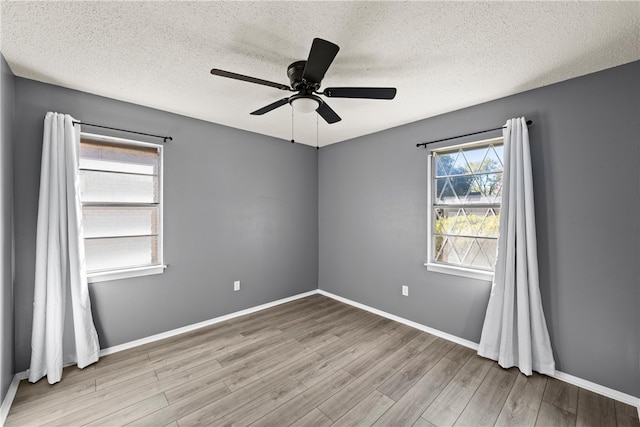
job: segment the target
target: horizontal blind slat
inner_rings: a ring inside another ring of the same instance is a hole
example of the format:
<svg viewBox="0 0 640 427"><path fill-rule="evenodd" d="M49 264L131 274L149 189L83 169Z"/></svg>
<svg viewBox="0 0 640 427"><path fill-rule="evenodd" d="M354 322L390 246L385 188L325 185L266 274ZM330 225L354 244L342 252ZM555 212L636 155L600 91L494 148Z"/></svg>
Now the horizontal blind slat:
<svg viewBox="0 0 640 427"><path fill-rule="evenodd" d="M80 171L101 172L107 172L115 174L131 175L138 176L138 175L143 176L156 176L158 175L153 173L135 172L122 171L108 170L108 171L103 169L86 167L80 167L79 169Z"/></svg>
<svg viewBox="0 0 640 427"><path fill-rule="evenodd" d="M130 237L99 239L85 239L85 248L88 273L107 270L152 265L158 264L157 241L157 236L145 236L143 237Z"/></svg>
<svg viewBox="0 0 640 427"><path fill-rule="evenodd" d="M159 181L157 176L131 175L120 174L109 172L81 171L80 172L80 186L81 200L84 202L121 202L154 203L158 203L158 187Z"/></svg>
<svg viewBox="0 0 640 427"><path fill-rule="evenodd" d="M157 235L158 231L159 212L158 207L117 207L83 206L84 232L85 238L124 236Z"/></svg>
<svg viewBox="0 0 640 427"><path fill-rule="evenodd" d="M119 172L127 172L151 174L157 175L159 168L159 155L158 150L154 148L128 145L114 144L98 141L90 141L83 139L80 146L80 169L92 169Z"/></svg>

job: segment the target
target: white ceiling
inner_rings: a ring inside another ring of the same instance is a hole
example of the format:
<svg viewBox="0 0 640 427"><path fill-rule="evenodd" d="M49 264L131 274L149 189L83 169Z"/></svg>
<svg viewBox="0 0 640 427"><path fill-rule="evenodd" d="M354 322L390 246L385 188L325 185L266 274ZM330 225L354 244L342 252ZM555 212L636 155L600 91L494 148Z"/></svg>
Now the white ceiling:
<svg viewBox="0 0 640 427"><path fill-rule="evenodd" d="M311 145L327 145L640 59L640 2L362 2L342 1L320 2L166 2L2 1L0 48L15 75L151 107L280 138L291 139L291 107L284 106L262 116L252 116L248 113L288 95L277 89L210 75L213 67L287 84L286 68L291 62L306 59L314 36L339 44L341 49L323 81L323 87L350 86L393 86L399 90L394 101L328 98L329 105L344 119L330 126L320 119L316 130L316 114L295 114L295 140Z"/></svg>

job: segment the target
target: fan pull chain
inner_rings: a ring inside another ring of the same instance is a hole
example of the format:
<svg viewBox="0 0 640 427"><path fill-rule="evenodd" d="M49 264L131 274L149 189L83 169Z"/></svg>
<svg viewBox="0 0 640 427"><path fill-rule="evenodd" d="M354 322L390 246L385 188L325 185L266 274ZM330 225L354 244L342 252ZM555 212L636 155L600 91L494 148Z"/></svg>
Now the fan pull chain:
<svg viewBox="0 0 640 427"><path fill-rule="evenodd" d="M291 142L292 144L295 143L294 136L294 110L295 109L291 108Z"/></svg>
<svg viewBox="0 0 640 427"><path fill-rule="evenodd" d="M318 114L316 114L316 148L318 151L319 147L319 123Z"/></svg>

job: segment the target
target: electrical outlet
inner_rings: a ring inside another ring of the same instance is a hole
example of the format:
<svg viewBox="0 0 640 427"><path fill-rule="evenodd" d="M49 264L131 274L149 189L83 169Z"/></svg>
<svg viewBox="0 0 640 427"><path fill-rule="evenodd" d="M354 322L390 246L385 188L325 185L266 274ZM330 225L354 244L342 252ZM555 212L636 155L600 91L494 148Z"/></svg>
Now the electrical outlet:
<svg viewBox="0 0 640 427"><path fill-rule="evenodd" d="M408 286L406 285L402 285L402 295L404 296L408 296Z"/></svg>
<svg viewBox="0 0 640 427"><path fill-rule="evenodd" d="M233 290L235 291L239 291L240 289L240 281L234 281L234 286Z"/></svg>

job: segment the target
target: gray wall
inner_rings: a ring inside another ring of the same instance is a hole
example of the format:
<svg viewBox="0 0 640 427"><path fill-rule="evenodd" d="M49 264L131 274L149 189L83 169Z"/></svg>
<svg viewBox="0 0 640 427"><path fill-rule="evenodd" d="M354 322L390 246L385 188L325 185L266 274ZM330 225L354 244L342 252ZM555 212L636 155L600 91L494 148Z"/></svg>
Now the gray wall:
<svg viewBox="0 0 640 427"><path fill-rule="evenodd" d="M44 114L49 110L70 114L85 122L172 136L164 151L164 258L169 267L162 275L92 284L90 288L94 316L102 349L307 291L317 289L318 242L317 151L313 148L151 109L16 77L15 141L14 156L16 263L15 294L16 370L21 371L29 367L37 207ZM233 293L233 280L241 280L241 291ZM110 132L107 134L131 138L130 134ZM100 133L100 129L85 127L85 131Z"/></svg>
<svg viewBox="0 0 640 427"><path fill-rule="evenodd" d="M13 305L13 288L12 215L13 211L12 164L14 97L14 77L4 58L0 52L0 350L0 402L3 401L14 374L14 338Z"/></svg>
<svg viewBox="0 0 640 427"><path fill-rule="evenodd" d="M639 230L640 198L640 61L320 149L319 163L319 288L478 343L491 283L426 271L423 263L426 259L426 154L414 144L502 125L510 117L525 116L535 122L530 128L534 178L541 291L558 370L634 396L640 396L640 271L640 235ZM409 285L409 297L401 297L401 284Z"/></svg>

